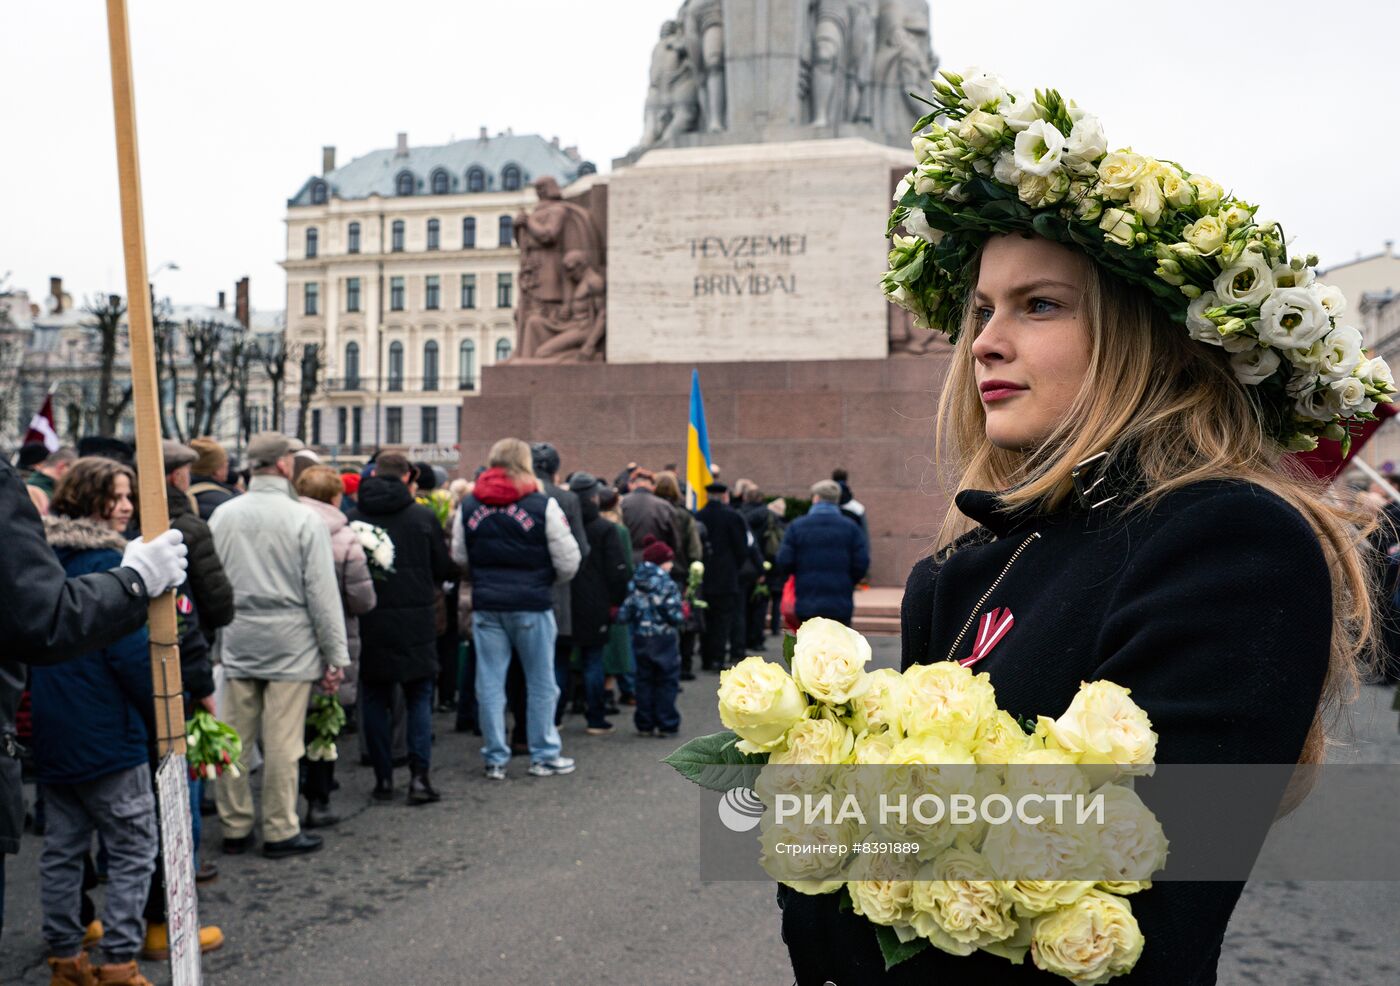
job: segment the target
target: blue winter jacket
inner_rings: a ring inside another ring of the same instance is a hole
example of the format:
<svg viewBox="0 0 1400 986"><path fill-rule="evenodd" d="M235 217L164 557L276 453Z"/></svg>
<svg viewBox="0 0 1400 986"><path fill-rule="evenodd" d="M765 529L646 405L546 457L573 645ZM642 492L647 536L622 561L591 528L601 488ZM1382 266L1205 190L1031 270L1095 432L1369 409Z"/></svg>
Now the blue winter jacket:
<svg viewBox="0 0 1400 986"><path fill-rule="evenodd" d="M799 621L820 616L847 622L852 619L854 586L866 575L870 561L866 539L857 523L845 516L834 503L815 502L809 513L791 523L781 544L776 563L782 577L796 575L796 610Z"/></svg>
<svg viewBox="0 0 1400 986"><path fill-rule="evenodd" d="M654 563L644 561L636 569L628 587L628 595L618 613L617 622L630 624L637 636L650 637L674 634L684 619L683 602L679 588L671 576Z"/></svg>
<svg viewBox="0 0 1400 986"><path fill-rule="evenodd" d="M144 626L111 644L61 664L31 668L34 758L40 783L76 784L149 763L149 741L154 732L153 688L147 630ZM120 565L125 544L120 535L91 521L46 517L46 534L69 578L112 569Z"/></svg>

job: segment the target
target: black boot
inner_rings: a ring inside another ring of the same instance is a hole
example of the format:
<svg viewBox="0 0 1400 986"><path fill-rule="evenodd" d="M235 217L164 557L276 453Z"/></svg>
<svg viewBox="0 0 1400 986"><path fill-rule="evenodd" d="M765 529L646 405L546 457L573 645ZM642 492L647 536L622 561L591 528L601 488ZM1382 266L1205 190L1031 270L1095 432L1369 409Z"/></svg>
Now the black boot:
<svg viewBox="0 0 1400 986"><path fill-rule="evenodd" d="M311 801L309 805L306 818L303 824L303 829L312 829L329 827L335 825L339 820L339 816L332 812L328 802L320 801Z"/></svg>
<svg viewBox="0 0 1400 986"><path fill-rule="evenodd" d="M372 792L372 798L377 801L386 802L392 800L393 794L393 785L391 779L383 778L377 778L375 786Z"/></svg>
<svg viewBox="0 0 1400 986"><path fill-rule="evenodd" d="M437 802L441 800L441 794L431 785L427 770L413 772L408 789L406 801L410 805L417 805Z"/></svg>

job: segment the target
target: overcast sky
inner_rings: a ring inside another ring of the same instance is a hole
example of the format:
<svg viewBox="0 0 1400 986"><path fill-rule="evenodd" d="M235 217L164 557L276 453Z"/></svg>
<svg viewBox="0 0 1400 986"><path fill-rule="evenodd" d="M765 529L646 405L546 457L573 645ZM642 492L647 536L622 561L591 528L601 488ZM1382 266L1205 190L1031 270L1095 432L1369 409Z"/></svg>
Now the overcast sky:
<svg viewBox="0 0 1400 986"><path fill-rule="evenodd" d="M480 126L561 137L606 171L639 137L649 57L660 23L676 12L680 0L402 0L375 2L130 0L149 267L172 261L181 268L158 276L158 293L180 302L208 302L249 274L256 308L285 306L283 221L286 199L319 167L322 144L336 145L339 162L392 143L401 130L417 145L476 135ZM933 45L945 68L979 64L1028 89L1053 86L1102 118L1111 145L1134 147L1212 176L1281 221L1297 247L1317 252L1327 265L1377 251L1400 232L1400 99L1394 66L1400 51L1400 17L1396 5L1369 0L1237 2L1190 0L1156 3L1002 0L995 4L932 2ZM104 2L100 0L4 0L0 36L0 273L42 301L51 275L61 275L73 296L123 288Z"/></svg>

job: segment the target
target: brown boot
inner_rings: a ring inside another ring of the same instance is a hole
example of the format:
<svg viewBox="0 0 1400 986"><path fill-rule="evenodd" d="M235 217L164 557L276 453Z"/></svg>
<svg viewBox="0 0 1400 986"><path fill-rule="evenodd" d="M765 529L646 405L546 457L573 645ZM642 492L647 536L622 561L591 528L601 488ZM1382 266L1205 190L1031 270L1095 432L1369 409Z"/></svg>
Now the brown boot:
<svg viewBox="0 0 1400 986"><path fill-rule="evenodd" d="M155 986L147 978L142 975L135 960L127 963L115 964L105 964L97 968L97 978L94 982L98 984L113 984L113 986Z"/></svg>
<svg viewBox="0 0 1400 986"><path fill-rule="evenodd" d="M65 958L51 958L47 960L52 971L50 986L95 986L97 980L95 971L90 964L86 953L80 952L77 956Z"/></svg>

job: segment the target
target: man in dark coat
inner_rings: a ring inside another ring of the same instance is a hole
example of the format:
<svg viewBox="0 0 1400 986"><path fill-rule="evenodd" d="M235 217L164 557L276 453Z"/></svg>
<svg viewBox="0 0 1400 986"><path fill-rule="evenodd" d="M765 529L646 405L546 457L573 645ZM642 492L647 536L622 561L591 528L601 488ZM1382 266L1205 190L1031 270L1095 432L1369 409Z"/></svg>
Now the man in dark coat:
<svg viewBox="0 0 1400 986"><path fill-rule="evenodd" d="M582 663L586 710L587 733L603 736L614 728L604 716L604 649L609 639L613 613L626 597L630 570L617 526L599 514L600 482L590 473L578 472L571 477L569 489L580 501L585 530L590 549L570 585L574 642L579 649Z"/></svg>
<svg viewBox="0 0 1400 986"><path fill-rule="evenodd" d="M403 689L407 709L409 760L411 776L407 797L408 804L428 803L441 798L428 779L431 756L431 703L437 664L434 588L458 574L448 554L444 533L431 509L416 502L408 485L414 472L407 458L396 453L384 453L376 462L374 474L362 482L354 519L385 529L394 545L393 570L376 584L377 607L360 617L362 726L376 775L375 800L388 801L393 797L390 712L395 686Z"/></svg>
<svg viewBox="0 0 1400 986"><path fill-rule="evenodd" d="M856 522L841 511L838 505L842 494L839 484L832 480L823 480L812 487L813 505L808 514L793 521L782 542L775 565L782 581L790 574L796 577L796 611L799 622L820 616L850 625L853 615L853 595L855 587L867 572L870 559L865 537Z"/></svg>
<svg viewBox="0 0 1400 986"><path fill-rule="evenodd" d="M0 607L0 640L5 640L5 653L0 658L0 918L3 918L4 856L17 852L23 821L23 802L15 720L25 680L24 662L35 665L56 664L112 643L140 628L146 621L149 595L164 593L184 578L186 560L180 532L172 530L150 543L137 539L126 545L121 568L69 578L49 546L40 519L17 472L0 459L0 538L6 549L0 552L0 591L7 603Z"/></svg>
<svg viewBox="0 0 1400 986"><path fill-rule="evenodd" d="M749 556L749 533L744 520L728 503L728 486L715 482L706 487L708 502L696 515L708 532L703 589L706 602L706 624L702 641L703 670L718 671L743 659L745 647L744 604L740 584L740 572Z"/></svg>
<svg viewBox="0 0 1400 986"><path fill-rule="evenodd" d="M634 566L641 563L644 542L649 534L675 551L679 549L680 541L675 525L671 505L655 494L655 475L647 469L637 469L631 478L631 490L621 500L622 519L628 528L632 543Z"/></svg>
<svg viewBox="0 0 1400 986"><path fill-rule="evenodd" d="M191 485L191 466L198 454L190 447L171 440L162 442L167 478L167 504L170 527L181 531L188 549L188 588L198 615L199 626L206 640L212 644L214 631L232 622L235 614L234 593L215 548L212 534L206 521L197 514L188 493Z"/></svg>

